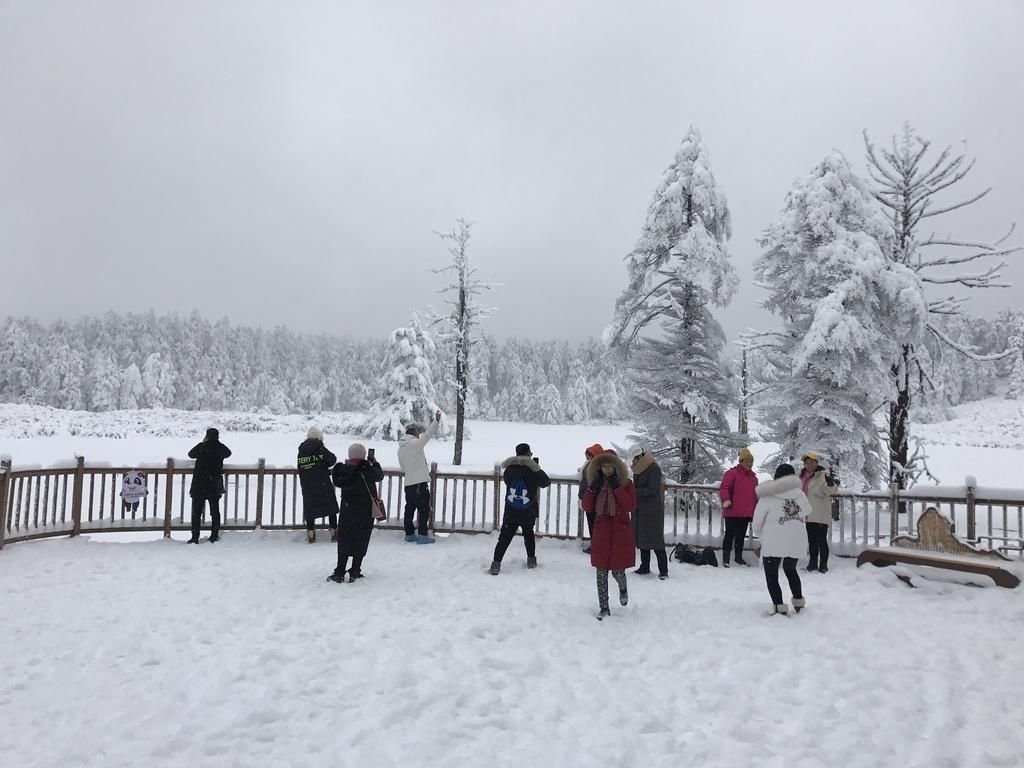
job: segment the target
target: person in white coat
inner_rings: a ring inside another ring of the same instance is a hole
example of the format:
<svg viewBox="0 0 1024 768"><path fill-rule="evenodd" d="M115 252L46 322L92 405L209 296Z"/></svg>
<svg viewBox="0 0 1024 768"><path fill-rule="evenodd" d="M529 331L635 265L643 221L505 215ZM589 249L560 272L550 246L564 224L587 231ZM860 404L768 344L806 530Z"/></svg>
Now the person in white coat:
<svg viewBox="0 0 1024 768"><path fill-rule="evenodd" d="M425 430L416 425L410 425L400 439L398 451L398 461L404 476L405 507L404 512L405 541L420 544L429 544L435 541L428 531L431 503L429 468L425 456L424 447L437 434L442 412L436 411L433 420Z"/></svg>
<svg viewBox="0 0 1024 768"><path fill-rule="evenodd" d="M797 561L805 554L807 546L805 522L811 511L811 506L801 487L801 483L792 465L783 463L776 469L773 480L758 485L756 489L758 501L753 522L753 531L760 541L760 549L767 585L773 604L773 613L788 614L789 606L784 603L779 580L779 569L780 563L789 583L792 596L793 608L799 613L806 605L797 568Z"/></svg>

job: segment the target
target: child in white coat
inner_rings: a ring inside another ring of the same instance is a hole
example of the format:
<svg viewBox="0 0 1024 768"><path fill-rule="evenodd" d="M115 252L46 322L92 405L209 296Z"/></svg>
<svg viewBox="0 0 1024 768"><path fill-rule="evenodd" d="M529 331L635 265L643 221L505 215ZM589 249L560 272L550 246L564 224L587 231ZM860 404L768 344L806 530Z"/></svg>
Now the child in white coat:
<svg viewBox="0 0 1024 768"><path fill-rule="evenodd" d="M756 489L758 501L753 522L753 532L760 540L761 554L768 590L772 599L774 613L787 614L790 607L784 603L779 580L779 569L780 563L789 583L792 596L793 609L798 612L806 606L801 583L796 567L798 559L804 556L807 550L805 523L811 507L793 467L788 464L782 464L776 469L774 480L759 484Z"/></svg>

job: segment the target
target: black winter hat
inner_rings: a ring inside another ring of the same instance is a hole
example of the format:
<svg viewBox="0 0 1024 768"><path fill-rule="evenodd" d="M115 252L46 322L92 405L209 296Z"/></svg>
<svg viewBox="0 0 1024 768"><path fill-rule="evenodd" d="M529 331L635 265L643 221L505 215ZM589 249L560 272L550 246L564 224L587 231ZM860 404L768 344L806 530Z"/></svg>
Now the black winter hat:
<svg viewBox="0 0 1024 768"><path fill-rule="evenodd" d="M215 441L219 440L219 433L218 429L212 427L207 429L206 434L206 439L208 440Z"/></svg>
<svg viewBox="0 0 1024 768"><path fill-rule="evenodd" d="M774 479L779 479L786 476L795 475L795 470L793 466L787 463L783 463L778 466L774 474Z"/></svg>
<svg viewBox="0 0 1024 768"><path fill-rule="evenodd" d="M529 445L526 443L520 443L515 447L516 456L528 456L533 455Z"/></svg>

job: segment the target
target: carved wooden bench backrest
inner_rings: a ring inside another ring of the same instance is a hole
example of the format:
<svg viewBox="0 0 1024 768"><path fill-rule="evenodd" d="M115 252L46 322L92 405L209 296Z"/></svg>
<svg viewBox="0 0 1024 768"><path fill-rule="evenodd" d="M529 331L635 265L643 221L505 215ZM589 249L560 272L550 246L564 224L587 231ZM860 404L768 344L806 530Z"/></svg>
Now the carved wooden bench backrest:
<svg viewBox="0 0 1024 768"><path fill-rule="evenodd" d="M959 539L953 532L953 523L934 507L928 507L918 519L918 536L899 536L892 539L892 546L929 552L977 557L990 560L1005 561L1009 559L997 551L979 549Z"/></svg>

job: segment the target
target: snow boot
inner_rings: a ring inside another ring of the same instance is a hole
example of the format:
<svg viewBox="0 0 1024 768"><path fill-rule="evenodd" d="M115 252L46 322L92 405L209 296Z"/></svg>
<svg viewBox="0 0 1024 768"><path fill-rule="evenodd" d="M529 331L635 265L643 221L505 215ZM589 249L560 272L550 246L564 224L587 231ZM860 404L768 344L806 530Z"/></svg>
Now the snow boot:
<svg viewBox="0 0 1024 768"><path fill-rule="evenodd" d="M210 544L211 543L216 543L219 539L219 534L217 533L212 533L209 539Z"/></svg>
<svg viewBox="0 0 1024 768"><path fill-rule="evenodd" d="M488 575L500 575L501 563L498 561L492 561L492 562L488 571Z"/></svg>
<svg viewBox="0 0 1024 768"><path fill-rule="evenodd" d="M806 568L806 572L817 572L818 568L817 563L813 562L810 562Z"/></svg>
<svg viewBox="0 0 1024 768"><path fill-rule="evenodd" d="M668 578L668 573L660 573L658 577L660 581L661 580L667 580Z"/></svg>
<svg viewBox="0 0 1024 768"><path fill-rule="evenodd" d="M537 566L537 561L536 557L527 557L527 569L535 569Z"/></svg>
<svg viewBox="0 0 1024 768"><path fill-rule="evenodd" d="M627 589L620 589L619 594L619 599L620 605L625 606L628 604L628 593Z"/></svg>
<svg viewBox="0 0 1024 768"><path fill-rule="evenodd" d="M349 583L354 583L358 579L363 578L363 574L359 571L350 570L348 575L348 579Z"/></svg>
<svg viewBox="0 0 1024 768"><path fill-rule="evenodd" d="M793 597L792 604L794 609L797 614L806 606L806 602L804 598L799 598Z"/></svg>
<svg viewBox="0 0 1024 768"><path fill-rule="evenodd" d="M338 528L330 528L330 542L337 542L338 538Z"/></svg>
<svg viewBox="0 0 1024 768"><path fill-rule="evenodd" d="M435 543L434 537L427 535L417 535L416 542L418 545L431 544Z"/></svg>
<svg viewBox="0 0 1024 768"><path fill-rule="evenodd" d="M821 566L818 568L818 572L823 574L829 572L829 570L827 566Z"/></svg>
<svg viewBox="0 0 1024 768"><path fill-rule="evenodd" d="M335 571L330 574L326 577L326 581L335 583L340 584L345 583L345 575L343 571L340 575Z"/></svg>
<svg viewBox="0 0 1024 768"><path fill-rule="evenodd" d="M609 617L611 614L609 608L602 608L597 616L596 615L597 620L602 621L605 617Z"/></svg>
<svg viewBox="0 0 1024 768"><path fill-rule="evenodd" d="M186 542L189 544L197 544L199 543L199 539L197 536L193 536Z"/></svg>
<svg viewBox="0 0 1024 768"><path fill-rule="evenodd" d="M781 615L788 615L789 606L785 604L774 605L774 613Z"/></svg>
<svg viewBox="0 0 1024 768"><path fill-rule="evenodd" d="M748 565L746 561L740 556L735 557L735 563L738 565L746 566Z"/></svg>
<svg viewBox="0 0 1024 768"><path fill-rule="evenodd" d="M408 543L417 543L417 534L407 534L404 540Z"/></svg>
<svg viewBox="0 0 1024 768"><path fill-rule="evenodd" d="M315 530L310 529L306 531L307 543L311 544L315 543L316 539L316 535Z"/></svg>
<svg viewBox="0 0 1024 768"><path fill-rule="evenodd" d="M639 575L649 575L651 572L649 566L641 566L635 570L634 569L634 574Z"/></svg>
<svg viewBox="0 0 1024 768"><path fill-rule="evenodd" d="M582 549L582 553L587 554L591 554L591 547L588 545Z"/></svg>

